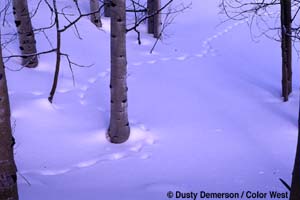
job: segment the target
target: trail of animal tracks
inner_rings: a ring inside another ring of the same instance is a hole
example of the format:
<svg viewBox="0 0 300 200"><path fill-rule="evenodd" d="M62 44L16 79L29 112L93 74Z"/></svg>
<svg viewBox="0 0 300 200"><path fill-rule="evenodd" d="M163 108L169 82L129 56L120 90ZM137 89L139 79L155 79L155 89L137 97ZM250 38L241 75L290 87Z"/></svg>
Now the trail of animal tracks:
<svg viewBox="0 0 300 200"><path fill-rule="evenodd" d="M286 191L277 178L290 181L296 141L298 92L293 92L289 103L282 103L280 96L280 45L262 37L259 43L253 43L249 33L248 21L230 22L220 25L220 16L218 12L217 1L202 2L194 0L192 8L179 16L166 32L167 36L156 47L153 54L148 53L156 40L142 30L142 44L138 46L135 33L129 33L127 38L129 102L129 114L131 129L131 137L127 143L120 145L109 144L105 136L109 121L110 98L109 93L110 58L109 53L109 19L103 18L103 30L96 29L86 18L78 24L82 40L78 40L72 31L63 35L63 50L69 54L74 61L93 66L88 68L74 68L75 86L66 61L62 60L62 67L57 91L53 104L49 104L47 99L53 76L54 55L45 55L40 57L40 66L36 69L23 69L18 72L8 71L8 75L14 133L16 140L16 159L19 171L19 187L21 199L66 200L106 199L111 200L119 199L128 200L142 199L151 200L165 199L168 191L182 191L233 192L245 190L276 191ZM37 27L44 24L38 13L34 23ZM12 60L7 66L18 66L19 60ZM47 46L46 41L37 43L41 50ZM298 88L298 80L294 80L294 88ZM36 41L42 41L39 35ZM294 75L299 72L295 68Z"/></svg>

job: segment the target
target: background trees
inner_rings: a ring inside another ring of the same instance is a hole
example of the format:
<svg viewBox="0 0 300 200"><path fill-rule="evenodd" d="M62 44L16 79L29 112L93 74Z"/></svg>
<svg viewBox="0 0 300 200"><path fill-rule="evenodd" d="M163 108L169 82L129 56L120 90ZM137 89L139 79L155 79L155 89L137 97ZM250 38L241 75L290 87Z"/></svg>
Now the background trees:
<svg viewBox="0 0 300 200"><path fill-rule="evenodd" d="M230 19L235 20L240 20L249 19L249 24L251 28L259 28L260 34L281 42L282 70L282 81L281 79L282 96L284 101L288 101L288 97L292 90L292 38L296 38L292 31L296 28L292 28L292 24L296 18L298 11L292 14L291 9L292 6L299 7L297 0L292 5L291 0L270 0L266 1L262 0L257 1L247 0L249 1L227 0L222 0L221 6L223 11ZM281 38L277 38L272 34L268 34L273 31L278 31ZM279 10L280 21L278 19L277 10ZM295 22L294 25L299 26ZM270 21L275 22L270 24ZM276 23L278 20L280 24Z"/></svg>
<svg viewBox="0 0 300 200"><path fill-rule="evenodd" d="M159 38L161 30L161 13L157 11L159 11L161 7L161 0L147 0L147 12L148 16L151 16L148 19L148 33L153 34L155 38Z"/></svg>
<svg viewBox="0 0 300 200"><path fill-rule="evenodd" d="M30 13L29 15L27 0L14 0L12 1L13 7L13 12L15 19L15 24L17 28L19 41L19 47L21 51L22 55L22 65L28 67L36 67L38 64L38 59L36 55L31 55L37 53L35 36L33 30L31 22Z"/></svg>
<svg viewBox="0 0 300 200"><path fill-rule="evenodd" d="M288 97L289 95L292 91L292 37L291 39L292 34L291 23L292 23L291 8L291 0L281 0L280 2L281 24L281 38L282 66L282 95L284 99L284 101L288 101Z"/></svg>

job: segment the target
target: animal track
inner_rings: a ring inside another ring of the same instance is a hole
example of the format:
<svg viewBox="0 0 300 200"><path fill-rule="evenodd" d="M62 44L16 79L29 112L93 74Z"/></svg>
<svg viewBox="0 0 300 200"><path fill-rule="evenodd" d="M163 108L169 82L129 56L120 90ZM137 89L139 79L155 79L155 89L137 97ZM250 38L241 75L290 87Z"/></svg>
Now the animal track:
<svg viewBox="0 0 300 200"><path fill-rule="evenodd" d="M136 157L140 159L147 159L151 158L151 153L147 152L143 152L144 147L153 145L156 143L156 139L149 133L149 129L146 128L145 125L136 122L132 122L132 135L128 142L114 153L115 149L116 148L104 147L106 153L104 154L89 160L79 162L69 167L70 168L56 169L34 170L20 172L23 174L36 174L44 176L51 176L64 174L77 169L86 168L96 165L102 162L111 162L115 161L129 157ZM245 21L235 23L226 27L222 30L207 38L202 42L202 49L200 53L190 54L185 54L174 57L165 57L159 58L155 60L150 60L142 62L136 62L130 63L129 68L132 64L132 66L139 66L145 64L154 64L160 61L165 62L172 60L184 61L188 58L193 57L200 59L208 55L215 56L215 50L211 47L210 43L215 40L227 33L235 27L241 24L248 22L248 20L243 20ZM110 69L106 69L104 72L100 72L95 76L90 77L87 81L87 83L79 87L80 91L78 95L80 104L84 105L87 103L85 99L85 94L92 84L94 84L101 78L107 78L110 73ZM61 89L59 92L64 93L70 91ZM103 111L102 107L97 110ZM216 129L215 132L222 132ZM39 95L37 92L35 95Z"/></svg>
<svg viewBox="0 0 300 200"><path fill-rule="evenodd" d="M156 141L151 133L150 133L148 128L143 124L132 122L131 135L127 143L125 143L117 148L110 148L110 144L104 139L103 141L96 140L97 144L100 142L107 146L102 147L105 149L104 153L91 159L81 161L66 168L58 169L43 169L23 171L19 172L23 175L30 174L45 176L52 176L65 174L78 169L87 168L98 164L102 162L112 162L127 158L138 158L143 160L151 158L151 153L147 152L143 152L143 149L148 146L154 145ZM95 137L99 137L104 135L106 131L101 131L94 135L86 141L89 145L91 142L95 142Z"/></svg>

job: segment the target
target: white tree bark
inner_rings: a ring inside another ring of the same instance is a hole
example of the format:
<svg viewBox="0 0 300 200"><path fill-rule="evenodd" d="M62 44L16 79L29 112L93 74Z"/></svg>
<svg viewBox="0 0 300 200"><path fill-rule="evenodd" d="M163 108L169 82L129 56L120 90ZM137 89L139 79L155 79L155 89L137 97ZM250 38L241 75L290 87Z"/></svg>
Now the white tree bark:
<svg viewBox="0 0 300 200"><path fill-rule="evenodd" d="M14 137L13 139L12 134L10 119L10 112L8 92L5 73L4 68L2 57L2 52L0 47L0 200L18 200L17 185L16 167L13 156Z"/></svg>
<svg viewBox="0 0 300 200"><path fill-rule="evenodd" d="M100 13L100 5L98 0L90 0L90 12L93 13L95 14L92 14L91 17L91 21L94 25L95 23L95 26L100 27L102 27L102 25ZM99 12L95 13L94 12L98 11Z"/></svg>
<svg viewBox="0 0 300 200"><path fill-rule="evenodd" d="M22 58L22 65L30 68L35 67L38 65L38 61L37 56L25 56L27 55L34 54L37 52L36 47L36 43L34 33L32 27L30 16L28 11L28 7L27 0L14 0L12 1L13 5L13 12L15 19L15 24L17 28L19 40L19 47L21 51L23 57Z"/></svg>
<svg viewBox="0 0 300 200"><path fill-rule="evenodd" d="M126 47L126 0L112 0L111 7L111 78L110 82L111 96L111 110L110 123L108 133L109 138L112 143L122 143L126 141L129 137L130 133L130 128L128 118L128 112L127 85L127 70Z"/></svg>

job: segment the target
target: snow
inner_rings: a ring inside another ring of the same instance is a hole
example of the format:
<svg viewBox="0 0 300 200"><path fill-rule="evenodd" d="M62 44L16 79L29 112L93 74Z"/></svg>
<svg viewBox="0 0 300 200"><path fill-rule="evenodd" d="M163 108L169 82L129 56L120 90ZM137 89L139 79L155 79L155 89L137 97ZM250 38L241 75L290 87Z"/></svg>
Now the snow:
<svg viewBox="0 0 300 200"><path fill-rule="evenodd" d="M166 195L168 191L197 192L202 190L209 192L273 191L286 192L286 188L278 181L280 177L290 184L296 144L297 132L298 90L299 80L294 77L293 92L288 103L283 103L280 97L281 66L280 53L280 44L263 37L259 38L259 42L252 42L247 21L220 23L226 17L219 14L218 1L204 1L192 0L191 8L177 16L174 22L167 30L168 37L157 45L153 54L149 53L156 39L145 33L145 24L140 28L142 32L142 44L138 46L135 33L129 33L127 37L129 102L129 114L131 129L131 137L126 143L118 145L109 143L105 136L109 121L109 77L110 73L109 46L109 18L103 18L104 29L98 29L91 24L88 18L82 19L78 24L81 40L76 37L74 30L63 33L63 51L69 54L72 60L91 67L74 67L75 86L66 60L63 59L57 92L54 98L54 103L50 104L47 99L52 82L55 58L53 54L40 56L38 69L7 70L14 134L16 138L15 157L18 168L18 180L20 199L29 200L84 200L88 199L127 200L143 199L148 200L168 199ZM35 27L44 26L48 18L46 5L41 5L40 10L34 18L33 23ZM48 49L49 45L41 33L37 37L37 44L40 51ZM20 59L13 59L6 64L9 69L20 69ZM4 52L5 56L12 52L18 52L16 40ZM294 59L294 75L299 75L298 60ZM81 7L88 12L88 3L82 0ZM48 31L49 37L54 38L54 32ZM60 6L69 2L61 0Z"/></svg>

